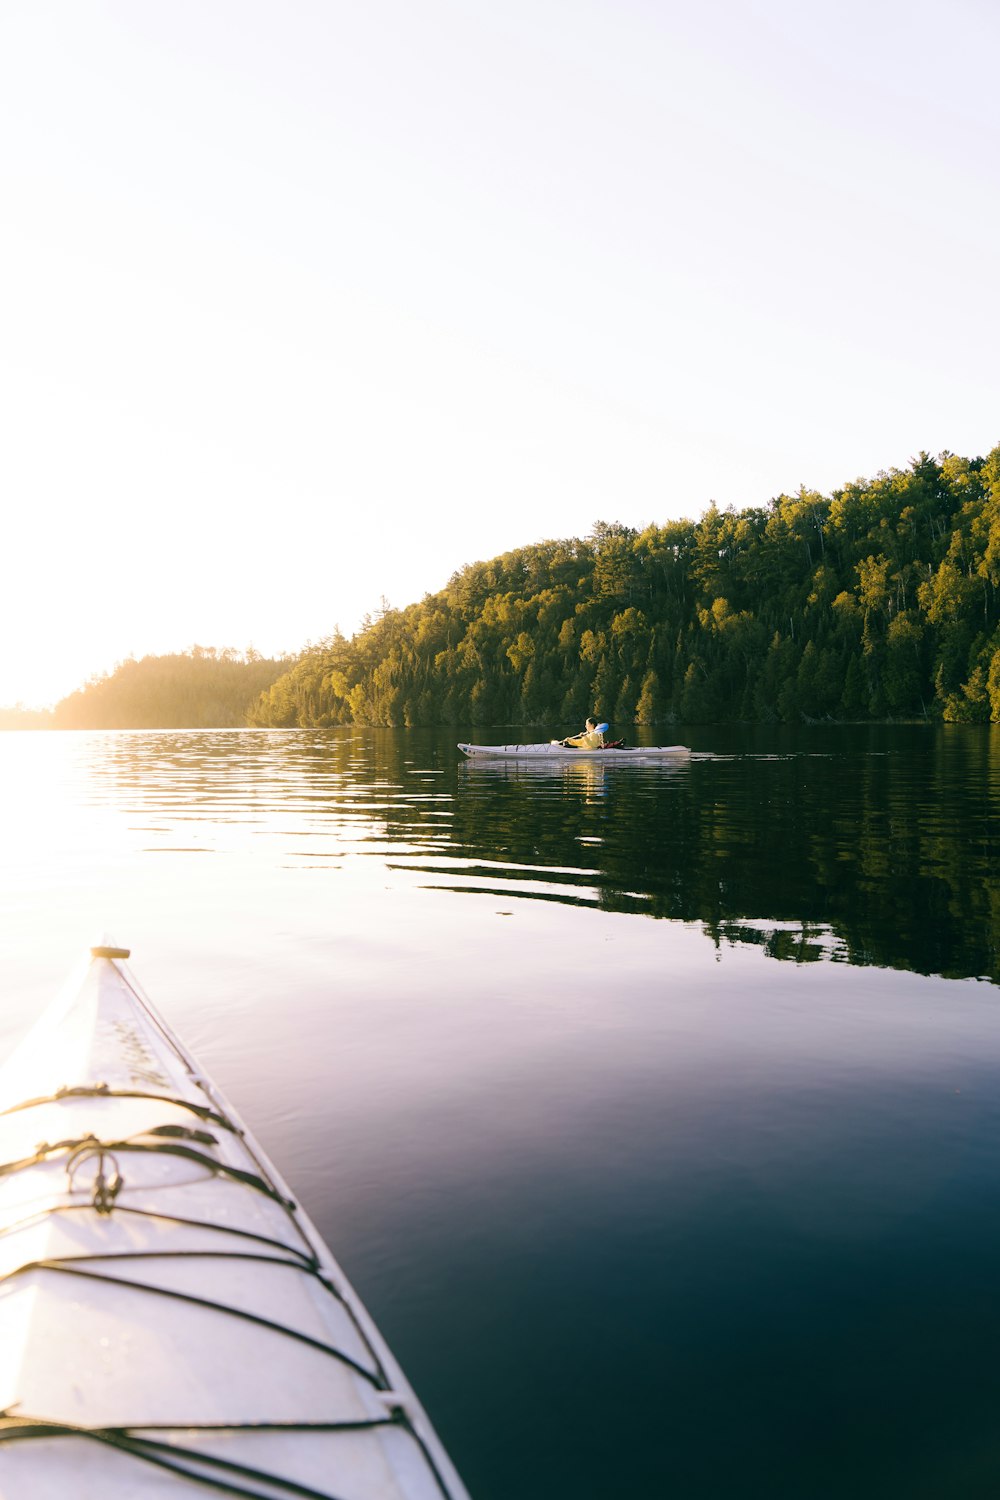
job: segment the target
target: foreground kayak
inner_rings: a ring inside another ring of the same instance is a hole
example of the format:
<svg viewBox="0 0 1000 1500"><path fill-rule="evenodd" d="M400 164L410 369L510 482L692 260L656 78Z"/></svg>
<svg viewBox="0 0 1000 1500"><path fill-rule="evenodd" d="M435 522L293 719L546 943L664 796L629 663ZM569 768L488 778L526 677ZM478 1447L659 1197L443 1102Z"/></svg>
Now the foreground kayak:
<svg viewBox="0 0 1000 1500"><path fill-rule="evenodd" d="M467 1493L408 1383L328 1249L231 1107L169 1030L123 965L126 949L96 948L83 980L50 1009L0 1072L0 1495L5 1500L169 1500L214 1493L278 1500L467 1500Z"/></svg>
<svg viewBox="0 0 1000 1500"><path fill-rule="evenodd" d="M691 754L689 748L682 745L651 747L600 748L595 750L566 747L556 743L485 745L459 742L458 748L469 758L539 759L543 760L588 759L602 762L643 761L681 757Z"/></svg>

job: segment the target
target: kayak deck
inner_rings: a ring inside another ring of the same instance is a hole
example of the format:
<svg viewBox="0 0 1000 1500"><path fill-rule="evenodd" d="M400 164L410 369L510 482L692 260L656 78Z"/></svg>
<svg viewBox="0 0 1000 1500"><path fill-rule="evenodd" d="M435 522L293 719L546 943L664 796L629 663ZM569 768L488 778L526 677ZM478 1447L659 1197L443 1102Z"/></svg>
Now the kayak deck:
<svg viewBox="0 0 1000 1500"><path fill-rule="evenodd" d="M683 745L648 747L636 747L585 749L563 746L557 743L486 745L459 742L458 747L468 759L487 758L559 760L568 759L584 759L598 762L654 760L673 758L689 755L690 749Z"/></svg>
<svg viewBox="0 0 1000 1500"><path fill-rule="evenodd" d="M47 1014L0 1073L0 1487L5 1500L57 1497L178 1496L215 1490L275 1500L293 1495L353 1500L460 1500L467 1494L403 1374L325 1244L231 1107L164 1024L112 950L98 950L81 986Z"/></svg>

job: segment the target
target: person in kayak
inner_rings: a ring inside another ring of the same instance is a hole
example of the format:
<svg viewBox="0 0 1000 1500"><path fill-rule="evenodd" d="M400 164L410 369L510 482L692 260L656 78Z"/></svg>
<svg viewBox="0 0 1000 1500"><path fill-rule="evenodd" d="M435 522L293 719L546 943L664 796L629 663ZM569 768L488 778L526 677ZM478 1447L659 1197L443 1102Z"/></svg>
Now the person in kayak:
<svg viewBox="0 0 1000 1500"><path fill-rule="evenodd" d="M598 729L598 721L593 717L588 717L584 731L577 735L566 738L559 742L563 747L596 750L602 748L604 744L603 730Z"/></svg>

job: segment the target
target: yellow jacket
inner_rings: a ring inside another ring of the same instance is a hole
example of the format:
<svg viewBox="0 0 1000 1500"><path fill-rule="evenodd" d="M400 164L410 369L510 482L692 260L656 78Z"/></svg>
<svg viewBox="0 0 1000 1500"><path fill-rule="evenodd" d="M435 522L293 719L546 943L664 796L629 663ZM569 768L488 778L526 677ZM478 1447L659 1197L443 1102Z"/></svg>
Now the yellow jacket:
<svg viewBox="0 0 1000 1500"><path fill-rule="evenodd" d="M588 749L597 749L603 747L604 740L602 731L585 731L578 735L567 738L563 743L570 747Z"/></svg>

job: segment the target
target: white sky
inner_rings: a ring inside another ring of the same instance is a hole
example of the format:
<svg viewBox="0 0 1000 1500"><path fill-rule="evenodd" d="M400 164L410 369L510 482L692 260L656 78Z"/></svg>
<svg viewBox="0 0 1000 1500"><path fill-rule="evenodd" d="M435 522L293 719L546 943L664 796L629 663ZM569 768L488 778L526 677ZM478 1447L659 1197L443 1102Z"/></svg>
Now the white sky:
<svg viewBox="0 0 1000 1500"><path fill-rule="evenodd" d="M755 505L803 483L824 490L929 450L981 454L1000 441L998 342L1000 215L1000 5L987 0L454 0L2 0L0 17L0 702L48 703L123 657L210 644L292 651L340 626L349 634L384 595L400 606L442 586L461 565L544 537L586 534L597 517L640 525L728 504Z"/></svg>

